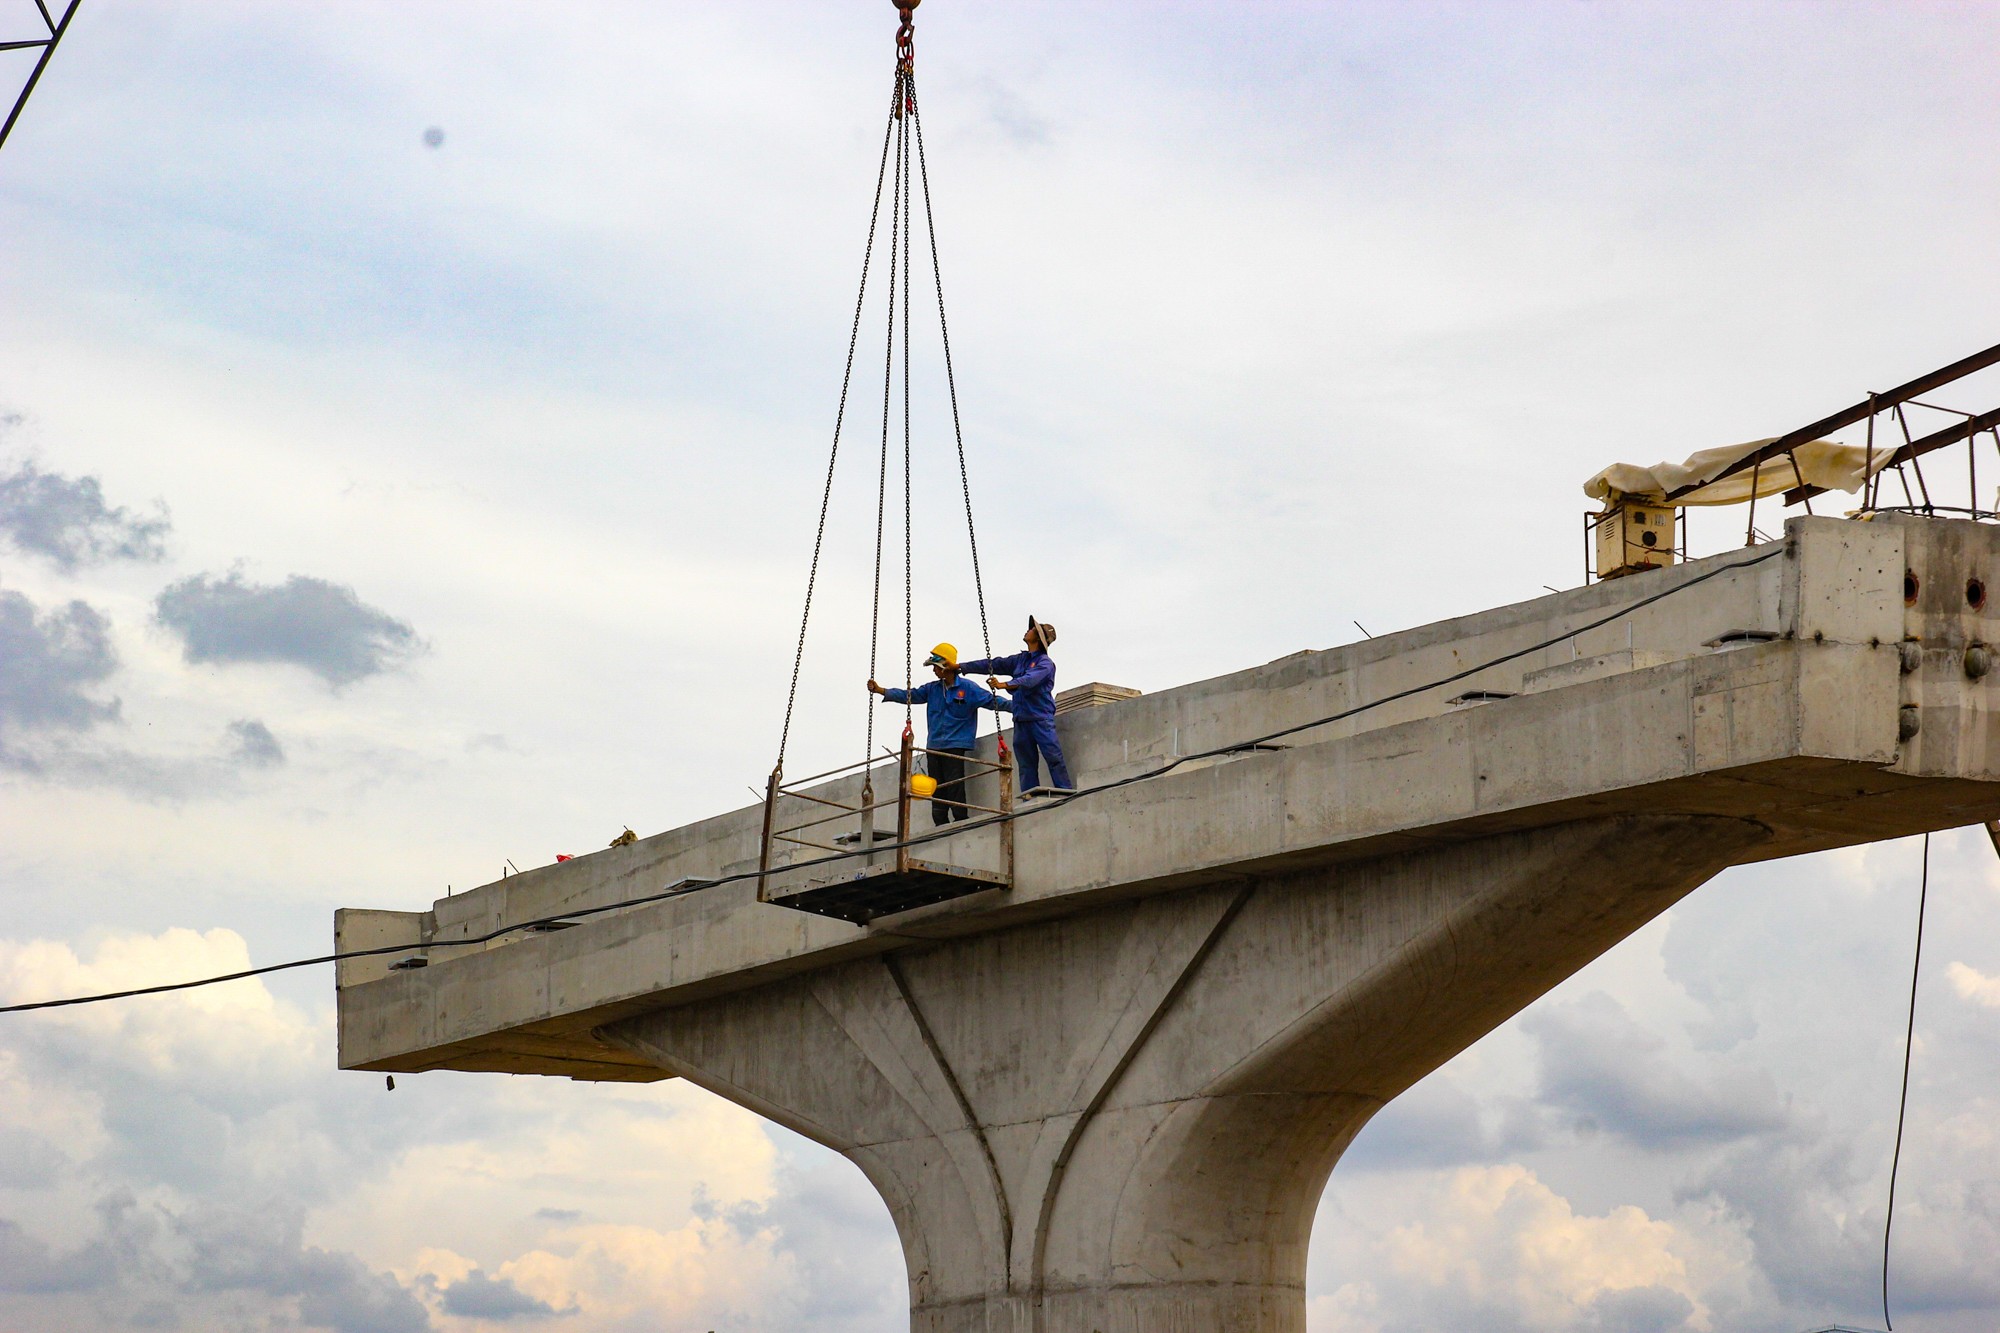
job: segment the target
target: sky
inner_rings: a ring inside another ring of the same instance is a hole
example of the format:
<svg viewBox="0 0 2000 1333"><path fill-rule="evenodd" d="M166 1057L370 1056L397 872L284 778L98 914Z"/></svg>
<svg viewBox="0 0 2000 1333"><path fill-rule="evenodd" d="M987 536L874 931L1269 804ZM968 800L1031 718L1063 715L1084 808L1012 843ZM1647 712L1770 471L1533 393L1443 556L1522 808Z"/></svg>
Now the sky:
<svg viewBox="0 0 2000 1333"><path fill-rule="evenodd" d="M445 892L748 803L777 746L891 76L894 13L882 3L282 5L90 0L0 158L0 997L20 1001L322 953L337 906L421 909ZM996 648L1029 611L1059 625L1063 677L1155 689L1580 583L1582 482L1596 470L1779 433L1996 341L2000 11L1981 4L928 4L918 12L918 67L970 478ZM875 1332L906 1328L902 1261L886 1211L845 1161L676 1080L636 1088L435 1072L398 1081L335 1070L331 976L321 969L152 1000L0 1019L0 1328ZM1414 1088L1365 1129L1327 1186L1309 1256L1311 1333L1439 1329L1790 1333L1835 1322L1879 1328L1880 1254L1923 846L1908 840L1727 872ZM2000 859L1979 829L1935 836L1892 1278L1898 1329L1961 1333L2000 1317ZM837 478L791 753L843 763L866 711L871 420ZM915 348L915 634L980 643L936 349ZM1743 512L1697 515L1698 551L1740 544ZM33 33L28 0L0 0L0 39ZM1992 407L1992 374L1954 388L1946 406Z"/></svg>

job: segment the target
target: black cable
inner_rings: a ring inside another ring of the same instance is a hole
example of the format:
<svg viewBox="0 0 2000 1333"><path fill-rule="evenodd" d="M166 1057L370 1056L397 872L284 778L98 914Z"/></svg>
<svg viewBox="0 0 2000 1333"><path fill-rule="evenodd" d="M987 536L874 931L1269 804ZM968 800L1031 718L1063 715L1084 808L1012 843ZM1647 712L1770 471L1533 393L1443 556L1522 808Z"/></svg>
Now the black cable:
<svg viewBox="0 0 2000 1333"><path fill-rule="evenodd" d="M1901 1088L1895 1141L1885 1214L1881 1291L1885 1327L1893 1333L1888 1290L1890 1251L1895 1193L1904 1129L1912 1055L1914 1027L1928 882L1928 859L1930 835L1924 834L1919 904Z"/></svg>
<svg viewBox="0 0 2000 1333"><path fill-rule="evenodd" d="M1160 778L1186 763L1247 750L1302 731L1338 722L1431 689L1436 689L1587 633L1722 575L1749 568L1788 553L1782 545L1762 555L1715 568L1561 634L1437 679L1322 717L1223 746L1174 758L1160 767L1045 800L1034 806L938 828L891 844L875 844L874 853L912 847L984 826L1016 821L1090 796ZM193 988L326 963L426 949L479 946L508 934L642 906L699 891L758 878L761 871L754 869L678 885L650 894L513 923L474 937L415 945L405 944L346 951L184 982L69 998L0 1006L0 1014L71 1006ZM858 848L788 865L787 870L813 869L872 854L871 849Z"/></svg>

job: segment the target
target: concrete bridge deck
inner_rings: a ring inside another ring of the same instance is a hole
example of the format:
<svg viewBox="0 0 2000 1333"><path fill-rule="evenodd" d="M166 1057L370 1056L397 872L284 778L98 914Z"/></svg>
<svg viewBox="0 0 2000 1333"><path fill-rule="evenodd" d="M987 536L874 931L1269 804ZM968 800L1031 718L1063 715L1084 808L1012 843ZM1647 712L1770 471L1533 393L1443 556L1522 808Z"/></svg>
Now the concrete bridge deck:
<svg viewBox="0 0 2000 1333"><path fill-rule="evenodd" d="M432 967L392 973L393 954L339 968L342 1067L400 1072L444 1068L616 1078L660 1076L593 1042L588 1033L608 1020L907 943L1238 874L1360 859L1421 846L1621 812L1749 815L1773 830L1744 860L1768 859L1957 825L2000 814L2000 761L1986 720L1992 683L1967 680L1960 659L1968 643L2000 639L2000 623L1963 603L1963 581L1985 574L2000 588L1989 528L1950 521L1802 519L1790 525L1783 557L1725 574L1555 647L1373 712L1283 739L1283 747L1186 765L1165 777L1020 821L1016 887L857 928L756 903L754 883L731 884L547 934L512 934L474 951L420 947L755 867L761 812L754 806L435 901L429 913L343 910L336 924L340 948L409 943ZM1088 786L1343 710L1541 641L1771 548L1755 548L1321 651L1067 716L1061 727L1080 785ZM1906 676L1899 652L1906 635L1924 648L1924 667ZM1920 708L1918 735L1898 743L1903 705ZM1920 604L1904 606L1904 569L1920 579ZM1516 696L1482 703L1450 702L1478 690ZM926 853L951 860L949 838Z"/></svg>
<svg viewBox="0 0 2000 1333"><path fill-rule="evenodd" d="M1999 632L2000 529L1967 522L1886 516L1874 522L1794 519L1783 541L1319 652L1066 716L1060 729L1085 788L1336 714L1492 662L1461 681L1019 819L1015 886L855 926L760 903L748 880L466 948L441 947L519 923L755 868L761 815L752 807L443 900L424 913L342 911L336 923L341 948L407 944L429 967L391 971L396 955L342 963L338 980L342 1067L402 1072L449 1068L634 1081L680 1074L847 1153L889 1200L910 1262L914 1327L932 1330L1298 1329L1311 1207L1347 1140L1385 1101L1724 867L2000 817L2000 771L1985 643Z"/></svg>

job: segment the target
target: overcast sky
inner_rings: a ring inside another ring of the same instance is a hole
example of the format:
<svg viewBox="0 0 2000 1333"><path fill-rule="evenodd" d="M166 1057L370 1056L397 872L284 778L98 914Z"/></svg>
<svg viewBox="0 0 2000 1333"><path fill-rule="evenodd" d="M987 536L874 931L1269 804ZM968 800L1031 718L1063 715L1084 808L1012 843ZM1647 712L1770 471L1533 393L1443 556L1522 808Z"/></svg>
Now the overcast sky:
<svg viewBox="0 0 2000 1333"><path fill-rule="evenodd" d="M27 999L322 952L335 906L410 908L523 867L744 804L774 755L891 72L894 14L886 4L183 4L90 0L0 159L0 995ZM932 4L919 11L919 67L967 444L997 639L1031 611L1060 625L1063 679L1158 688L1579 583L1585 477L1782 431L2000 339L2000 102L1991 94L2000 12L1987 4ZM333 1069L331 975L317 971L165 999L0 1020L0 1328L883 1332L906 1328L902 1262L886 1212L846 1162L677 1081L637 1089L442 1073L383 1082ZM1908 841L1727 873L1403 1097L1364 1132L1328 1186L1310 1256L1312 1333L1447 1329L1785 1333L1835 1321L1872 1327L1921 849ZM1898 1329L1970 1333L2000 1317L2000 867L1982 832L1938 837L1897 1231ZM865 705L868 476L842 482L793 753L843 760ZM918 349L918 636L978 643L934 352ZM1701 548L1742 541L1736 509L1697 520ZM0 39L33 33L29 0L0 0ZM2000 398L1991 376L1951 391L1976 411Z"/></svg>

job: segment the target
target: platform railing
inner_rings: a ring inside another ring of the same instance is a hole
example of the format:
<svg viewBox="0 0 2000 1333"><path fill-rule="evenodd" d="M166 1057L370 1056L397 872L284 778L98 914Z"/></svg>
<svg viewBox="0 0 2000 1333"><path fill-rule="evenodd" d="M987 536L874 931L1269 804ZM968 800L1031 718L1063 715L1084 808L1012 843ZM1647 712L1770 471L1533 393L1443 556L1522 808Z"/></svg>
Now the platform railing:
<svg viewBox="0 0 2000 1333"><path fill-rule="evenodd" d="M877 812L895 809L894 859L897 874L909 872L915 859L910 841L913 803L922 798L983 816L940 824L938 833L965 831L998 822L1004 873L1011 882L1013 865L1013 763L1004 739L999 739L996 759L915 745L912 731L906 727L898 748L883 747L883 755L895 760L894 793L877 800L875 781L881 757L873 756L794 780L785 780L781 770L773 770L766 787L758 877L758 900L769 901L770 876L786 867L772 864L778 852L787 846L855 856L865 867L876 864ZM945 755L961 760L967 771L954 800L935 791L926 799L911 791L917 756ZM805 788L826 785L859 772L863 780L857 800L843 800ZM970 799L974 777L990 771L997 777L997 805L982 805ZM785 813L782 804L790 799L805 803L811 808ZM835 826L828 842L806 835ZM843 835L836 830L845 823L853 830ZM798 819L800 813L818 817Z"/></svg>

